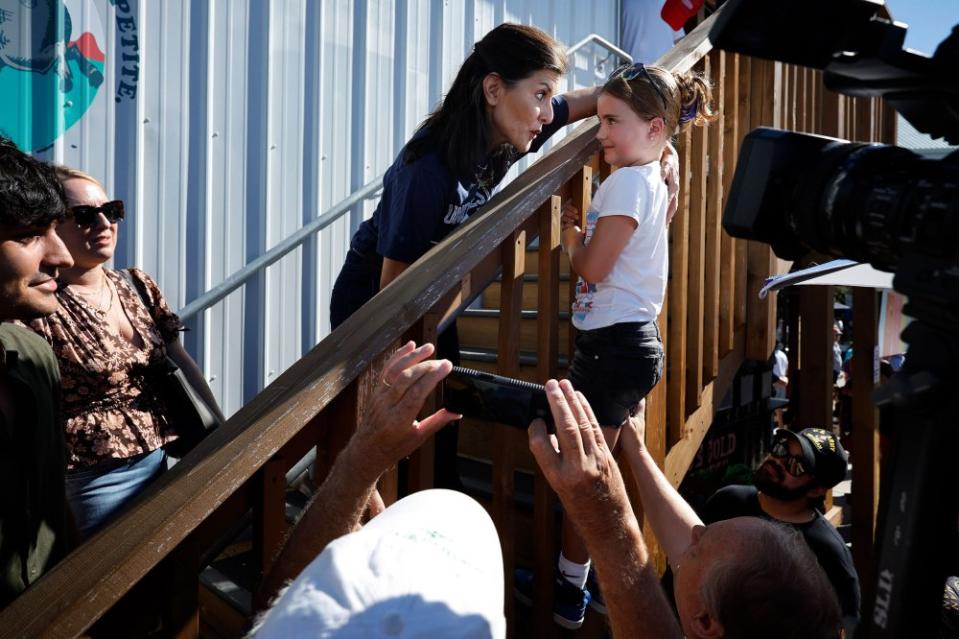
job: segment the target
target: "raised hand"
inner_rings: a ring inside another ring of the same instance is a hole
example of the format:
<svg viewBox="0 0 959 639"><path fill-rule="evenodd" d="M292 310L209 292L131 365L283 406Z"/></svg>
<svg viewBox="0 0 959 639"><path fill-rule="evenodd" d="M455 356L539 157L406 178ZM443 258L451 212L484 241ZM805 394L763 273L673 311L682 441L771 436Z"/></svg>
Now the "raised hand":
<svg viewBox="0 0 959 639"><path fill-rule="evenodd" d="M452 364L447 360L428 360L434 351L433 345L428 343L417 348L414 342L410 341L398 350L386 364L364 419L358 424L354 444L362 449L364 458L382 472L413 452L430 436L448 423L462 417L442 408L423 420L415 419L426 399L436 386L452 370Z"/></svg>
<svg viewBox="0 0 959 639"><path fill-rule="evenodd" d="M598 532L621 523L623 509L629 508L624 485L618 468L607 446L601 429L590 406L583 395L575 391L568 380L559 381L551 380L546 383L546 393L553 415L556 428L555 436L548 436L543 420L535 420L529 430L530 448L547 480L558 495L577 528L582 531L589 529Z"/></svg>

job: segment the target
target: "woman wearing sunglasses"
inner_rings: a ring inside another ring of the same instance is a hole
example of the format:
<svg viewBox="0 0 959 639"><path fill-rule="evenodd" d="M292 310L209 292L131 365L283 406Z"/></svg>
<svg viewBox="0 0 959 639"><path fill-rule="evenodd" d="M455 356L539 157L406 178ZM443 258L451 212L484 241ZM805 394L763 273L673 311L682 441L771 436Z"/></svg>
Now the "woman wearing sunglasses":
<svg viewBox="0 0 959 639"><path fill-rule="evenodd" d="M220 411L203 375L179 341L182 324L168 306L154 279L137 268L128 271L149 302L119 273L103 265L114 256L120 219L125 215L122 201L109 201L99 181L81 171L59 166L57 171L67 197L68 216L56 229L74 259L74 267L61 271L57 293L60 308L51 316L33 321L29 326L51 344L61 366L63 410L68 451L67 495L82 537L87 538L166 469L166 454L162 447L177 438L164 400L149 382L149 370L168 354L177 363L210 406Z"/></svg>

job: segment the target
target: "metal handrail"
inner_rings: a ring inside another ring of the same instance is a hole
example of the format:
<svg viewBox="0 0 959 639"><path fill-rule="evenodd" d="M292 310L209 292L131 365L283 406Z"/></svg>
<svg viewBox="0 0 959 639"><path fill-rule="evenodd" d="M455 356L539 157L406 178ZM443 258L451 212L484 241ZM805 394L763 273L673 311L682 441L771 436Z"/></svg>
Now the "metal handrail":
<svg viewBox="0 0 959 639"><path fill-rule="evenodd" d="M189 303L177 312L179 317L184 320L197 314L220 301L249 280L259 271L269 266L303 243L311 235L320 231L334 222L358 203L370 198L381 190L384 173L362 187L323 214L302 227L287 237L209 290Z"/></svg>
<svg viewBox="0 0 959 639"><path fill-rule="evenodd" d="M587 36L570 47L567 51L567 56L571 55L588 44L595 42L609 51L623 58L628 62L632 62L633 60L631 55L610 42L601 36L595 33Z"/></svg>
<svg viewBox="0 0 959 639"><path fill-rule="evenodd" d="M177 312L181 320L189 319L217 303L248 281L258 272L274 263L299 246L309 237L327 227L358 203L372 197L381 190L384 173L362 187L323 214L302 227L198 297L187 304ZM587 36L567 49L567 55L571 55L592 42L632 63L632 57L627 53L596 33Z"/></svg>

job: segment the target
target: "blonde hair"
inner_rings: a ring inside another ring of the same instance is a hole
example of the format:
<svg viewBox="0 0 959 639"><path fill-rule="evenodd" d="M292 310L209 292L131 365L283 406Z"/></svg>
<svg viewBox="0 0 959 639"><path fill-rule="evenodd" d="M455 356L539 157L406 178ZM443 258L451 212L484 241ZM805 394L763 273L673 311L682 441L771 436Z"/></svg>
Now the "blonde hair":
<svg viewBox="0 0 959 639"><path fill-rule="evenodd" d="M642 118L648 120L658 117L663 118L668 138L682 130L690 123L703 127L707 122L715 119L719 113L714 108L711 84L702 75L689 72L681 73L672 73L661 67L645 66L646 73L641 73L630 80L626 80L623 73L616 73L604 86L602 92L624 101Z"/></svg>
<svg viewBox="0 0 959 639"><path fill-rule="evenodd" d="M55 165L54 169L57 177L61 184L71 179L81 179L92 183L105 191L103 184L97 179L91 175L81 170L63 165Z"/></svg>

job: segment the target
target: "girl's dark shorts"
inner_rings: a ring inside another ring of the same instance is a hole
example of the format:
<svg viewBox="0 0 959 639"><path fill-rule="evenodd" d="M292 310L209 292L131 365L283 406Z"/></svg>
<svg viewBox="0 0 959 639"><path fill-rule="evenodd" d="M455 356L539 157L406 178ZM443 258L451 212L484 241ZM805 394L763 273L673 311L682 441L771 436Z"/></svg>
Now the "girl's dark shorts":
<svg viewBox="0 0 959 639"><path fill-rule="evenodd" d="M661 337L656 321L621 323L592 330L578 331L575 340L575 353L567 375L574 388L585 395L601 426L619 428L662 377L664 356Z"/></svg>

